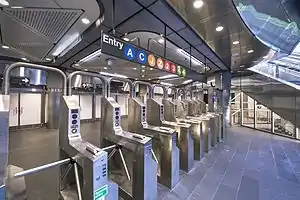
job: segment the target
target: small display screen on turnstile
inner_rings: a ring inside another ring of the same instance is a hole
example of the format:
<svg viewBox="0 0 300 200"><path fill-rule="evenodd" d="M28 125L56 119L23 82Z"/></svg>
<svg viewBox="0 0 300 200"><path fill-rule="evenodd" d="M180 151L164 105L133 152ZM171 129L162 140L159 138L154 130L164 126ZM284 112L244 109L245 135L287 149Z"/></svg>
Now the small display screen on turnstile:
<svg viewBox="0 0 300 200"><path fill-rule="evenodd" d="M72 109L71 112L73 114L78 113L78 109Z"/></svg>

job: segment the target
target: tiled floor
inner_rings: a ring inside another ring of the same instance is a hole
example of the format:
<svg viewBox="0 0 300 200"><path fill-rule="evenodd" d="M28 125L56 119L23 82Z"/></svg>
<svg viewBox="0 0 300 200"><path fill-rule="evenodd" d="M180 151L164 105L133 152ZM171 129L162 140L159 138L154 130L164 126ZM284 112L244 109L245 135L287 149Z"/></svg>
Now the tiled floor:
<svg viewBox="0 0 300 200"><path fill-rule="evenodd" d="M159 186L159 199L162 200L269 200L300 200L300 143L284 138L278 136L274 136L249 129L236 127L228 130L228 136L225 142L217 145L201 162L195 163L195 168L188 174L184 174L176 187L170 191L162 186ZM10 134L10 147L11 153L9 162L27 169L34 166L47 163L58 159L58 133L54 131L39 130L29 131L14 132ZM29 200L54 200L57 193L58 172L56 169L52 169L26 178L27 184ZM83 125L82 129L84 133L84 137L97 145L99 140L97 140L98 125Z"/></svg>
<svg viewBox="0 0 300 200"><path fill-rule="evenodd" d="M202 161L196 164L194 170L189 174L184 176L180 182L172 191L168 192L160 187L160 199L165 200L260 200L300 200L300 143L284 138L245 128L230 128L228 134L228 136L225 142L220 144Z"/></svg>

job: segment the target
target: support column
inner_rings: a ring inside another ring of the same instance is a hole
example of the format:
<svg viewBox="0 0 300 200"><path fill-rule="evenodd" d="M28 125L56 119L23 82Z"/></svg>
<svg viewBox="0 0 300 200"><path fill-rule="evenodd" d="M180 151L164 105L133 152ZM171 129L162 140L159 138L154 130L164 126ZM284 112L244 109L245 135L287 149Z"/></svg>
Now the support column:
<svg viewBox="0 0 300 200"><path fill-rule="evenodd" d="M52 129L58 129L59 127L59 114L60 102L62 95L62 91L61 89L49 88L48 91L48 107L46 108L48 111L48 119L47 128Z"/></svg>

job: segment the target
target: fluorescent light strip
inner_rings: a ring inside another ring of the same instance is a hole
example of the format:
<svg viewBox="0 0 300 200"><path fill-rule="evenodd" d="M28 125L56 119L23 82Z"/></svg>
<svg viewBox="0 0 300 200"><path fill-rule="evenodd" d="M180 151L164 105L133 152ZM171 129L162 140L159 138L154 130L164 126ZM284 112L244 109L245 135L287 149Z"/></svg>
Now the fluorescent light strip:
<svg viewBox="0 0 300 200"><path fill-rule="evenodd" d="M178 52L185 56L186 58L190 59L191 56L192 63L196 65L204 65L201 61L197 59L193 56L192 56L188 53L182 49L178 49Z"/></svg>
<svg viewBox="0 0 300 200"><path fill-rule="evenodd" d="M90 54L79 61L79 63L82 63L87 62L100 55L101 53L101 49L100 49L96 51L91 54Z"/></svg>
<svg viewBox="0 0 300 200"><path fill-rule="evenodd" d="M82 39L79 34L80 33L75 33L77 34L74 34L70 36L67 37L69 38L65 40L60 44L59 44L55 51L51 54L54 56L60 56L60 57L64 55L75 46L79 43Z"/></svg>
<svg viewBox="0 0 300 200"><path fill-rule="evenodd" d="M165 79L179 77L177 75L173 74L171 75L167 75L159 77L157 78L161 79Z"/></svg>
<svg viewBox="0 0 300 200"><path fill-rule="evenodd" d="M187 84L192 82L193 80L190 79L185 81L184 80L183 84Z"/></svg>
<svg viewBox="0 0 300 200"><path fill-rule="evenodd" d="M164 82L160 82L161 85L172 86L174 85L169 83Z"/></svg>
<svg viewBox="0 0 300 200"><path fill-rule="evenodd" d="M106 72L100 72L100 74L107 76L118 77L119 78L123 78L127 79L128 77L127 76L115 73L115 74L110 73Z"/></svg>

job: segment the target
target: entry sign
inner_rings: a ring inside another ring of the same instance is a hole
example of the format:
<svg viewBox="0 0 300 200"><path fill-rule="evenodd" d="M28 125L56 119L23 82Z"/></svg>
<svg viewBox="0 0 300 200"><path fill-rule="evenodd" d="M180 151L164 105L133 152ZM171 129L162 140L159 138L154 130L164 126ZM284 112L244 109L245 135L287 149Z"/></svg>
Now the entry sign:
<svg viewBox="0 0 300 200"><path fill-rule="evenodd" d="M94 200L104 200L106 195L108 194L108 185L106 185L98 189L94 192Z"/></svg>
<svg viewBox="0 0 300 200"><path fill-rule="evenodd" d="M199 74L185 67L181 66L162 57L156 55L149 51L128 43L109 35L103 33L102 36L101 49L102 53L117 57L134 62L140 64L149 66L153 68L159 69L166 72L176 74L182 77L191 77L192 75L194 80L195 76L199 76Z"/></svg>

